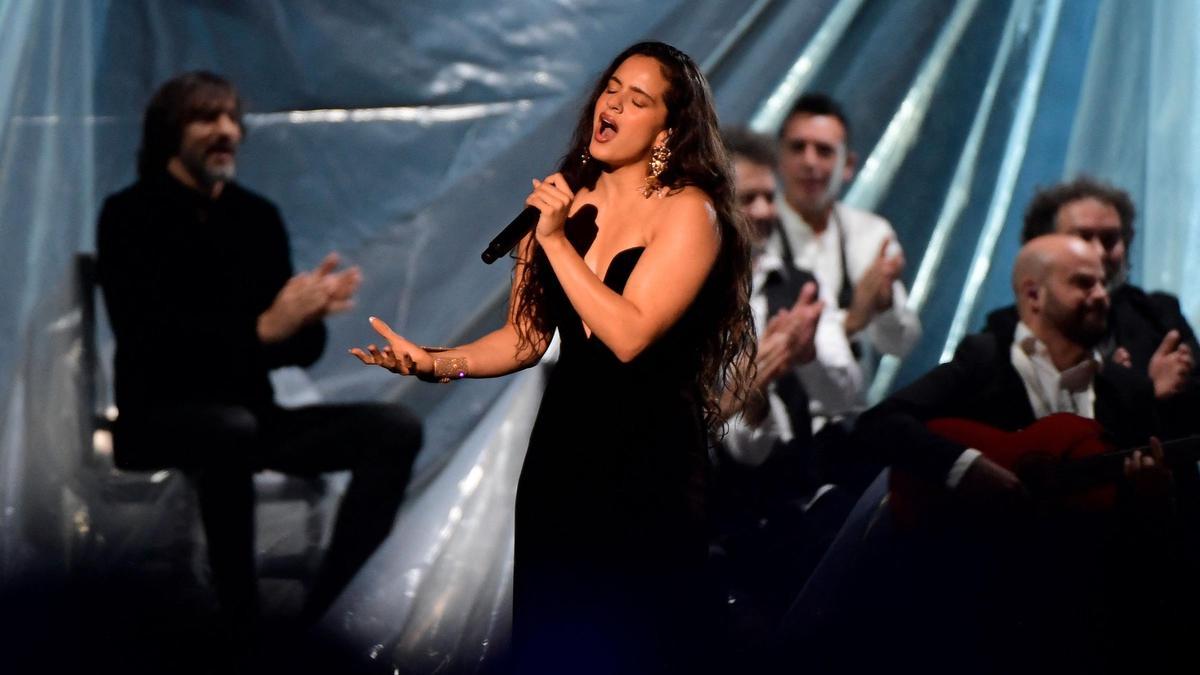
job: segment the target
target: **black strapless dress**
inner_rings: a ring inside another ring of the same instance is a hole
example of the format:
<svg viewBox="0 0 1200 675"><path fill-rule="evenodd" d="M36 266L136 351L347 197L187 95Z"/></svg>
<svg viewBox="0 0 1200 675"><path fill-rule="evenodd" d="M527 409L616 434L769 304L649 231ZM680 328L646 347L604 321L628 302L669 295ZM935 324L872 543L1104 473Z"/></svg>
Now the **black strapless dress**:
<svg viewBox="0 0 1200 675"><path fill-rule="evenodd" d="M514 598L514 643L518 673L636 673L691 672L704 610L702 572L706 554L703 501L707 443L696 379L704 292L677 324L630 363L621 363L598 338L587 334L559 286L546 283L547 300L555 307L562 351L545 390L521 474L517 493ZM624 250L611 261L603 283L620 294L643 251L641 247Z"/></svg>

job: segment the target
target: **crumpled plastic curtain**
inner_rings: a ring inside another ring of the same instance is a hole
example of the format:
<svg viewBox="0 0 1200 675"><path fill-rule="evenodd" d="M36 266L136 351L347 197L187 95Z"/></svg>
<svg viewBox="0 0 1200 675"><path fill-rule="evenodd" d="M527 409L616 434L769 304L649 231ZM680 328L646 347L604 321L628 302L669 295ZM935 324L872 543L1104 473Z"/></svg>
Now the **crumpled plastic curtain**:
<svg viewBox="0 0 1200 675"><path fill-rule="evenodd" d="M1190 2L1133 3L1105 0L1098 18L1077 115L1072 129L1065 173L1087 172L1128 188L1138 208L1137 233L1131 258L1136 278L1148 289L1164 289L1179 295L1183 310L1193 324L1200 318L1200 270L1194 262L1200 259L1200 193L1195 189L1200 179L1200 129L1195 118L1200 99L1200 63L1193 47L1200 32L1200 6Z"/></svg>
<svg viewBox="0 0 1200 675"><path fill-rule="evenodd" d="M89 120L94 108L93 87L96 59L97 17L104 14L104 4L16 0L0 3L0 318L0 483L0 582L35 569L66 568L66 557L41 555L46 551L63 551L71 526L60 517L64 511L62 486L75 482L82 456L77 401L79 302L70 270L74 253L92 246L89 224L95 212L94 138Z"/></svg>
<svg viewBox="0 0 1200 675"><path fill-rule="evenodd" d="M278 203L290 228L295 263L306 268L334 249L367 275L356 309L330 320L330 348L314 368L277 373L277 390L284 404L369 399L402 402L425 419L427 441L395 531L328 615L326 625L362 659L408 672L469 672L490 666L508 638L513 489L540 394L540 371L437 388L357 366L342 350L372 339L364 317L375 313L417 342L441 344L470 340L500 323L511 266L482 266L477 254L519 208L530 179L553 169L590 81L619 50L639 39L664 39L692 54L708 73L723 121L774 132L789 101L804 88L829 91L847 106L862 170L845 199L880 212L892 222L908 256L907 281L925 326L925 339L904 362L883 359L873 392L876 397L928 369L991 308L1010 302L1007 279L1023 208L1035 186L1084 170L1130 188L1141 208L1135 281L1178 292L1194 317L1200 292L1187 262L1200 244L1196 220L1196 72L1191 55L1199 11L1189 3L1141 3L1112 0L846 0L634 3L625 1L324 3L315 0L187 3L0 0L0 448L0 584L18 583L27 574L133 559L152 541L187 526L187 511L151 508L121 521L126 538L82 549L112 507L101 497L112 476L92 462L87 382L81 370L85 333L72 256L93 249L94 218L102 197L132 181L142 107L158 83L183 70L205 67L231 77L246 98L248 137L239 162L239 180ZM283 516L260 522L260 553L266 556L297 524ZM186 500L187 485L167 475L151 506ZM97 334L102 386L112 347L101 314Z"/></svg>
<svg viewBox="0 0 1200 675"><path fill-rule="evenodd" d="M892 222L909 261L904 278L911 290L909 304L920 314L925 337L906 359L882 358L868 399L874 401L950 356L963 335L980 328L987 311L1011 302L1008 267L1017 249L1023 208L1037 186L1059 181L1092 33L1097 3L1053 0L1012 0L1008 2L947 2L943 20L930 26L918 62L886 99L869 108L850 102L851 118L865 109L880 117L878 135L854 143L862 158L862 172L846 194L846 201L880 212ZM832 66L815 83L852 102L855 88L871 80L863 74L842 78ZM841 46L853 43L853 28L835 51L833 60L846 59L848 68L866 68L867 59L844 53ZM881 61L893 47L884 39L878 39ZM879 9L876 4L866 4L859 15ZM880 31L896 23L882 22Z"/></svg>
<svg viewBox="0 0 1200 675"><path fill-rule="evenodd" d="M943 65L933 56L944 37L956 30L954 16L943 24L925 67L941 71L934 82L916 78L902 105L890 109L894 120L905 123L896 132L899 159L888 151L887 136L869 152L901 166L886 189L871 185L889 173L865 171L846 196L890 217L909 256L910 302L920 313L926 334L920 345L903 362L885 356L870 394L873 401L950 357L964 334L980 329L987 312L1012 302L1009 278L1025 207L1037 188L1086 173L1129 190L1139 208L1131 281L1147 288L1176 293L1193 323L1200 315L1194 264L1199 232L1196 207L1197 71L1192 48L1200 23L1197 6L1187 2L1139 3L1123 1L1012 0L1006 3L955 3L954 15L975 15Z"/></svg>

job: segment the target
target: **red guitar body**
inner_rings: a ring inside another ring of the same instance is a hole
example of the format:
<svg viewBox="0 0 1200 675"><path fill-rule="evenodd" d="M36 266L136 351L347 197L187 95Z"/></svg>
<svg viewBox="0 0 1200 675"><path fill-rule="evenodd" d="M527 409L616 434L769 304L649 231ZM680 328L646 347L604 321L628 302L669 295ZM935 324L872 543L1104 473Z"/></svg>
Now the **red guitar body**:
<svg viewBox="0 0 1200 675"><path fill-rule="evenodd" d="M1016 432L1006 432L976 421L953 418L934 419L926 424L930 430L947 439L978 450L988 459L1018 475L1030 488L1037 488L1032 483L1046 483L1045 479L1066 463L1113 452L1116 448L1105 440L1103 427L1094 420L1067 413L1058 413L1041 418L1028 427ZM890 491L889 504L898 523L909 526L917 526L948 501L950 493L944 483L936 483L892 466L889 485ZM1110 482L1096 485L1057 496L1066 509L1100 510L1112 505L1116 492L1115 484Z"/></svg>

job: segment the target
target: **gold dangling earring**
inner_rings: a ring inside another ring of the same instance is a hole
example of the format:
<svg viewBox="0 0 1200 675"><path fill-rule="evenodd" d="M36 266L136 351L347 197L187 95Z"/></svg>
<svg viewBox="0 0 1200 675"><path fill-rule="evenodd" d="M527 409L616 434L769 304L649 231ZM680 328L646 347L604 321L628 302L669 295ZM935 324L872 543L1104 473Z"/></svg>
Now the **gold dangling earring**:
<svg viewBox="0 0 1200 675"><path fill-rule="evenodd" d="M585 147L579 156L580 166L581 168L586 167L591 159L590 151Z"/></svg>
<svg viewBox="0 0 1200 675"><path fill-rule="evenodd" d="M649 163L649 173L646 178L645 184L642 190L643 197L647 198L659 191L664 187L658 178L665 170L671 154L665 143L653 146Z"/></svg>

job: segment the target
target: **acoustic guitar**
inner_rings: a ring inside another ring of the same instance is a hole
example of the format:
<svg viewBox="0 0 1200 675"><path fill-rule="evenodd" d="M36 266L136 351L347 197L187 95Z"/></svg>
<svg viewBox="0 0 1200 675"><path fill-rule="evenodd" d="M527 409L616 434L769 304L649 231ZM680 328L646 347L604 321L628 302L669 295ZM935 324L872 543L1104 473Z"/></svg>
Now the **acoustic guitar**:
<svg viewBox="0 0 1200 675"><path fill-rule="evenodd" d="M1107 439L1103 427L1096 421L1068 413L1057 413L1039 419L1024 429L1008 433L977 421L955 418L939 418L926 423L932 432L947 439L979 450L985 457L1016 474L1030 493L1037 499L1052 500L1068 509L1095 511L1111 507L1116 497L1116 483L1123 475L1124 460L1138 450L1149 453L1149 445L1119 450ZM889 503L898 525L916 526L937 510L947 506L950 496L944 482L935 482L893 466L889 480ZM1183 466L1200 458L1200 436L1193 436L1162 443L1167 466Z"/></svg>

